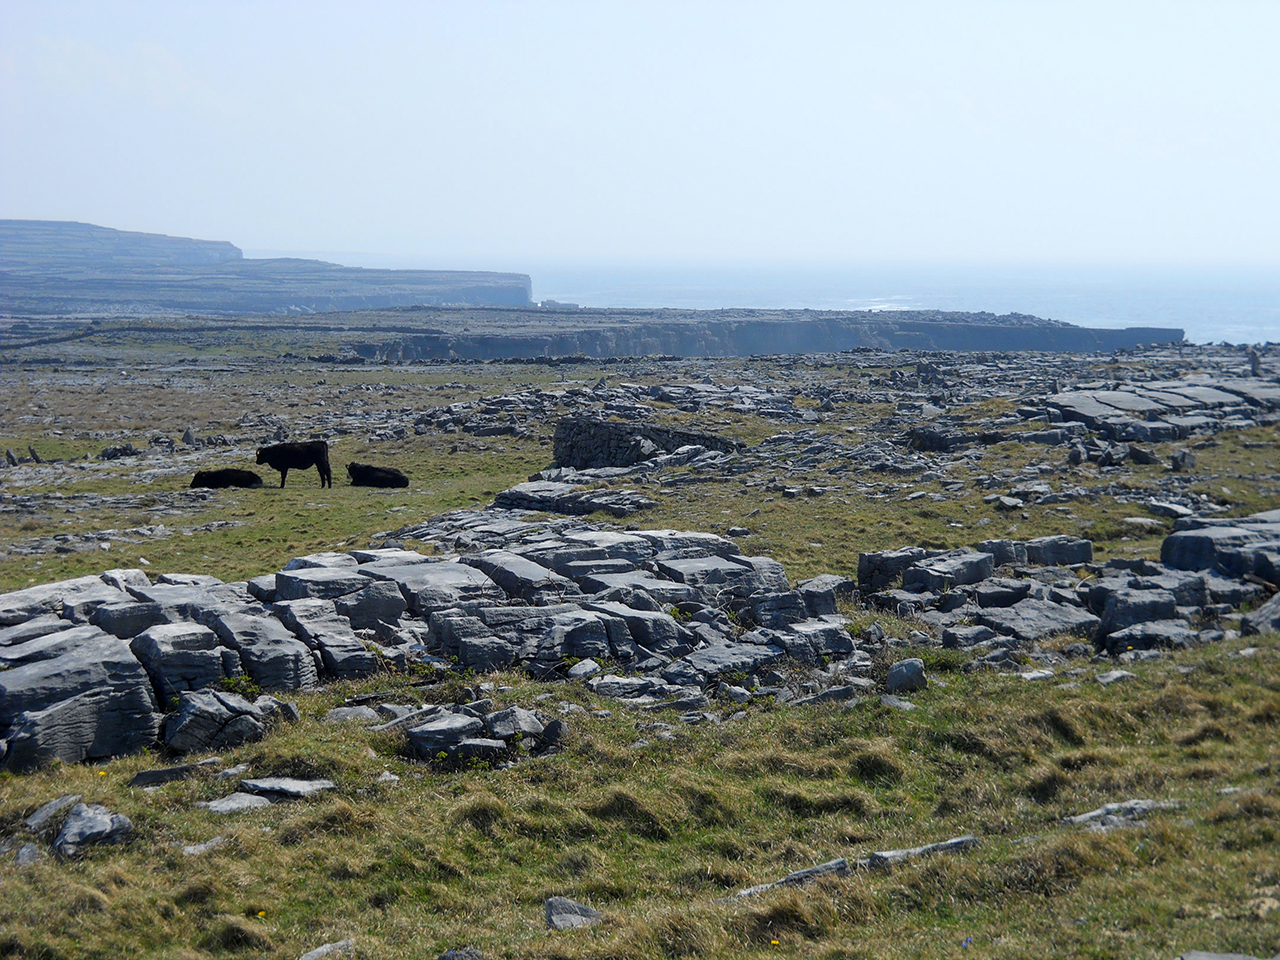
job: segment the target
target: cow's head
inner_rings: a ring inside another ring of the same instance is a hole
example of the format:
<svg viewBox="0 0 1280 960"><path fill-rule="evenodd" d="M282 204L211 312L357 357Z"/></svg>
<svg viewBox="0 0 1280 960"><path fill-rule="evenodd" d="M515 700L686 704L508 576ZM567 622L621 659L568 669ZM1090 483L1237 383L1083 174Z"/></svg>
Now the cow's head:
<svg viewBox="0 0 1280 960"><path fill-rule="evenodd" d="M263 464L267 462L265 448L259 448L257 451L257 455L256 460L257 464Z"/></svg>

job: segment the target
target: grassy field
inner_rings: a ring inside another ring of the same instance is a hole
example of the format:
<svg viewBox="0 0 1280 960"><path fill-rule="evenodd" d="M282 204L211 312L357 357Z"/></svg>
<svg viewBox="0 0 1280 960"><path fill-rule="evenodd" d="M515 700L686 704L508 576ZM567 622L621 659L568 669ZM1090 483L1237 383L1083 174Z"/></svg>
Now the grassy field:
<svg viewBox="0 0 1280 960"><path fill-rule="evenodd" d="M221 757L224 764L249 763L255 775L324 776L339 786L323 798L222 818L192 806L227 791L206 777L145 791L125 786L133 773L157 764L154 755L0 778L0 829L17 833L20 819L52 797L75 792L129 816L138 829L128 844L92 850L81 859L0 872L0 955L31 957L292 957L323 942L355 937L361 958L429 957L470 943L493 957L1001 957L1060 956L1162 958L1195 947L1270 956L1279 936L1280 837L1277 652L1273 637L1248 657L1239 641L1134 667L1135 679L1104 689L1089 665L1071 684L1031 683L1009 674L963 674L959 656L920 650L935 680L909 713L868 701L852 708L753 705L742 718L685 727L672 715L624 712L573 684L541 685L516 675L498 676L500 702L530 705L540 692L611 716L575 715L566 752L501 770L442 771L407 761L401 739L319 721L325 710L360 690L403 690L405 703L421 696L393 676L297 698L304 720ZM969 832L981 839L978 849L728 903L734 891L827 860L936 841ZM1182 801L1181 809L1151 814L1143 824L1102 835L1062 823L1062 817L1134 797ZM567 895L606 912L599 927L559 935L542 929L542 900ZM185 857L177 848L218 836L227 842L201 857ZM654 721L673 725L672 741L652 738ZM458 696L456 683L428 697Z"/></svg>
<svg viewBox="0 0 1280 960"><path fill-rule="evenodd" d="M539 684L519 674L462 678L426 690L393 673L294 697L304 719L220 757L224 766L248 762L254 775L327 776L338 788L317 798L222 819L193 805L229 792L207 774L149 792L126 786L133 773L172 760L155 754L0 778L0 835L25 839L21 820L44 802L69 792L128 815L137 828L128 843L20 870L0 860L0 957L296 957L322 943L354 936L359 958L429 958L468 944L501 958L867 957L1021 957L1171 958L1190 948L1270 956L1280 950L1280 649L1272 636L1233 641L1128 666L1135 678L1105 688L1093 678L1113 665L1078 660L1079 673L1028 683L1015 674L965 673L963 653L897 646L876 665L918 654L933 679L908 713L869 699L851 708L716 704L717 723L684 724L674 714L630 712L573 683ZM266 387L252 376L180 369L167 387L142 389L119 371L15 378L0 413L0 446L68 462L5 477L0 542L165 522L172 534L103 550L0 558L0 590L148 561L148 571L210 572L229 580L275 571L296 554L367 544L374 535L456 507L480 505L550 463L550 424L523 438L425 434L387 443L349 432L333 440L334 489L319 489L314 472L292 474L286 489L221 491L200 502L179 501L195 460L77 461L129 436L234 433L246 412L273 409L302 422L324 403L362 410L420 409L534 385L588 384L621 371L589 364L566 369L490 366L291 371L292 385ZM788 497L734 480L644 488L658 503L638 523L718 532L745 525L744 551L779 558L793 580L823 572L853 574L860 551L917 544L943 548L994 537L1070 533L1093 538L1099 557L1158 554L1163 531L1126 523L1145 509L1107 496L1005 512L983 502L982 477L1061 459L1061 452L1006 442L942 480L865 478L874 491ZM454 701L481 680L498 684L497 701L557 712L563 702L606 713L572 713L564 752L502 769L443 770L410 761L403 738L320 721L326 710L359 693L382 692L390 702ZM1242 514L1275 507L1280 454L1273 429L1223 435L1198 448L1197 492ZM969 834L979 837L977 849L738 901L733 892L821 862ZM1131 798L1181 801L1139 825L1100 834L1063 823L1063 817ZM731 414L698 417L655 404L668 419L754 441L794 427ZM605 912L600 926L561 934L544 930L542 901L559 893ZM375 491L345 486L346 461L395 462L412 477L408 491ZM1162 467L1136 467L1105 476L1084 467L1071 482L1132 488L1137 502L1165 475ZM859 440L892 411L875 405L845 411L818 429ZM780 478L798 486L833 483L821 464ZM253 467L251 446L216 453L217 465ZM914 625L848 609L858 625L877 619L902 639ZM82 495L128 498L129 508L76 507ZM627 370L634 382L671 382L671 370ZM227 842L199 857L179 848L221 835ZM998 399L973 407L975 422L1010 408ZM849 369L803 373L804 378L849 378Z"/></svg>

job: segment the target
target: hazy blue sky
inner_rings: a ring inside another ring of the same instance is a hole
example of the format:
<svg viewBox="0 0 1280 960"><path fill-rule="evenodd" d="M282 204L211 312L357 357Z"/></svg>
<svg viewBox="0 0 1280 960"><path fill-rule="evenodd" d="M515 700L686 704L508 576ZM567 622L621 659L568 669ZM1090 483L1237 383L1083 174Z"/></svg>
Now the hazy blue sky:
<svg viewBox="0 0 1280 960"><path fill-rule="evenodd" d="M233 241L247 250L351 252L406 264L529 270L560 261L825 262L901 261L1280 265L1280 3L970 2L926 3L558 3L70 3L0 0L0 217L80 220L122 228Z"/></svg>

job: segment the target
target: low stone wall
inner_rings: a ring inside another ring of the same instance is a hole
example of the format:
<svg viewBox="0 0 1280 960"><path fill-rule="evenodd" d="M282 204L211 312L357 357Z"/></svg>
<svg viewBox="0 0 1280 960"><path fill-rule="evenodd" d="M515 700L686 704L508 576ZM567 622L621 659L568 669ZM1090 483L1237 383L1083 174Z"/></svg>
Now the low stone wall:
<svg viewBox="0 0 1280 960"><path fill-rule="evenodd" d="M554 459L557 466L584 469L631 466L664 452L670 452L685 445L700 445L709 449L729 453L738 451L741 446L737 441L713 434L682 430L648 424L637 424L583 417L563 419L557 426L554 437Z"/></svg>

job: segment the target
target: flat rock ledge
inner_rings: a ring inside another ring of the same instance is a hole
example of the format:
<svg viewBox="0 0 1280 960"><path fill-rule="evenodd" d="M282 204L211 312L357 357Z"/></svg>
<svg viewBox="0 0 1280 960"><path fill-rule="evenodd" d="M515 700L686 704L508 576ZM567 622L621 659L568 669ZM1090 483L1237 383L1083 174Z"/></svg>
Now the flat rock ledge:
<svg viewBox="0 0 1280 960"><path fill-rule="evenodd" d="M792 585L777 560L744 554L733 539L703 532L654 529L619 531L576 517L490 507L455 512L387 532L370 548L297 557L278 572L231 584L208 575L162 574L154 579L140 569L120 569L0 594L0 768L16 770L123 755L162 744L175 752L217 750L260 738L272 724L297 718L297 706L276 695L411 666L425 675L520 669L539 679L584 681L598 694L640 709L678 709L686 722L712 722L711 700L854 704L867 695L904 710L930 689L923 661L909 657L892 665L886 685L875 679L875 662L892 644L877 624L855 633L836 607L843 600L915 620L912 644L967 650L966 670L1008 671L1033 680L1079 673L1070 660L1091 657L1112 669L1095 676L1104 685L1128 679L1127 663L1238 635L1230 626L1242 604L1256 605L1240 624L1242 634L1280 629L1280 599L1266 599L1280 576L1280 510L1229 520L1183 516L1163 543L1162 560L1093 561L1093 543L1073 536L983 541L949 552L912 546L860 555L856 579L828 574ZM513 743L541 744L553 717L514 715L497 722L484 711L441 711L376 718L384 729L405 729L415 752L422 760L511 760ZM787 683L788 664L802 667L811 679L803 690ZM366 703L328 719L372 721ZM231 691L250 684L272 692L250 700ZM408 537L431 544L432 554L402 549ZM1076 641L1047 651L1040 641L1064 635Z"/></svg>

